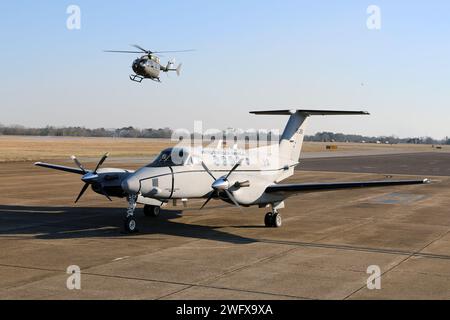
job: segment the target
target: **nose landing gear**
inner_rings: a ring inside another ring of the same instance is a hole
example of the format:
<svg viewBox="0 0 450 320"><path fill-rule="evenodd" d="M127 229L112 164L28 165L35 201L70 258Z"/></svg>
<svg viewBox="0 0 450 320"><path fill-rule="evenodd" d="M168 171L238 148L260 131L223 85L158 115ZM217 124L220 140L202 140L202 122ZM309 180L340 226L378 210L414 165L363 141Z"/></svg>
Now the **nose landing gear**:
<svg viewBox="0 0 450 320"><path fill-rule="evenodd" d="M127 207L126 215L124 221L124 231L127 233L134 233L138 232L137 227L137 223L134 216L134 212L136 208L137 195L132 195L128 196L128 209Z"/></svg>
<svg viewBox="0 0 450 320"><path fill-rule="evenodd" d="M127 198L128 202L128 206L124 220L124 233L130 234L138 232L136 220L134 214L138 197L137 195L129 195ZM160 213L161 207L157 205L145 205L143 211L145 216L154 218L158 217Z"/></svg>

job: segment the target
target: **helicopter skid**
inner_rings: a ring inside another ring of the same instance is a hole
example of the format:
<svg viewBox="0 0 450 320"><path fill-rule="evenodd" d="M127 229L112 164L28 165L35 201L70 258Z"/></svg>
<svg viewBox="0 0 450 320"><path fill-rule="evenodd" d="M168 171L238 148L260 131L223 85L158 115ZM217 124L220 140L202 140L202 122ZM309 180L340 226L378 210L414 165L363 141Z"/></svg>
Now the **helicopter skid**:
<svg viewBox="0 0 450 320"><path fill-rule="evenodd" d="M130 75L130 80L135 82L140 83L145 79L149 79L154 81L157 82L161 83L160 78L148 78L144 77L134 74L135 75Z"/></svg>
<svg viewBox="0 0 450 320"><path fill-rule="evenodd" d="M144 78L145 77L138 76L140 75L130 75L130 80L138 83L141 83Z"/></svg>

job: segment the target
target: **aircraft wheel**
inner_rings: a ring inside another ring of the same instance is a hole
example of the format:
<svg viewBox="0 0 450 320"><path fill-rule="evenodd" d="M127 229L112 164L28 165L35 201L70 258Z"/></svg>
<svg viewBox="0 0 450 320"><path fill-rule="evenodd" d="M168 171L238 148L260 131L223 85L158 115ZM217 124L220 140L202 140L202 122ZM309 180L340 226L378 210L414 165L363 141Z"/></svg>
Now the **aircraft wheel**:
<svg viewBox="0 0 450 320"><path fill-rule="evenodd" d="M133 233L137 232L137 225L136 221L134 217L130 216L131 217L127 217L124 222L124 228L127 233Z"/></svg>
<svg viewBox="0 0 450 320"><path fill-rule="evenodd" d="M282 218L280 214L278 213L276 213L272 215L271 220L272 227L276 228L280 228L282 225Z"/></svg>
<svg viewBox="0 0 450 320"><path fill-rule="evenodd" d="M266 214L264 221L266 227L272 227L272 213L270 212Z"/></svg>
<svg viewBox="0 0 450 320"><path fill-rule="evenodd" d="M145 216L150 217L155 217L159 216L160 212L160 207L158 206L145 205L144 208L144 212Z"/></svg>

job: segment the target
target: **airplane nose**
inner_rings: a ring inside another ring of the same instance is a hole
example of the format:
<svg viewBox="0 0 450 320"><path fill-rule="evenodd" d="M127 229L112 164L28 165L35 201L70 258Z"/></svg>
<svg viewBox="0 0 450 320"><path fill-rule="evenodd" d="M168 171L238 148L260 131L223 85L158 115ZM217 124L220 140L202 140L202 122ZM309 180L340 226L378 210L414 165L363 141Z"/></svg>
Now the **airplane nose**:
<svg viewBox="0 0 450 320"><path fill-rule="evenodd" d="M138 179L134 177L129 177L122 182L121 186L125 193L130 194L137 194L140 190L140 183Z"/></svg>

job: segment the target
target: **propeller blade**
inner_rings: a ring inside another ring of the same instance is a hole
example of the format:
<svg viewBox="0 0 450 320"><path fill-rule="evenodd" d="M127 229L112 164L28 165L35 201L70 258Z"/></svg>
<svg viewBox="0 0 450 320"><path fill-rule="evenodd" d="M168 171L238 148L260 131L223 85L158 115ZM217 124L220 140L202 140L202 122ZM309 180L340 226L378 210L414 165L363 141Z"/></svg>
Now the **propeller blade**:
<svg viewBox="0 0 450 320"><path fill-rule="evenodd" d="M85 184L81 190L75 202L76 203L78 202L85 192L89 186L89 183L85 183Z"/></svg>
<svg viewBox="0 0 450 320"><path fill-rule="evenodd" d="M225 180L228 180L229 176L242 164L242 159L238 161L230 171L226 177L225 176Z"/></svg>
<svg viewBox="0 0 450 320"><path fill-rule="evenodd" d="M102 187L101 190L102 194L111 202L112 202L112 200Z"/></svg>
<svg viewBox="0 0 450 320"><path fill-rule="evenodd" d="M108 157L109 155L109 153L107 153L104 155L103 156L97 165L94 171L93 170L93 174L96 174L98 170L100 167Z"/></svg>
<svg viewBox="0 0 450 320"><path fill-rule="evenodd" d="M75 163L83 172L85 175L87 172L87 171L82 165L76 157L77 156L72 155L71 158Z"/></svg>
<svg viewBox="0 0 450 320"><path fill-rule="evenodd" d="M214 180L215 181L217 180L211 172L203 161L202 162L201 164L202 166L206 171Z"/></svg>
<svg viewBox="0 0 450 320"><path fill-rule="evenodd" d="M241 207L234 197L230 191L226 190L225 191L227 195L234 204L242 211L242 208Z"/></svg>
<svg viewBox="0 0 450 320"><path fill-rule="evenodd" d="M208 199L206 201L202 206L200 209L201 210L205 208L203 207L207 207L206 206L212 199L214 195L214 192L216 191L212 191L209 195Z"/></svg>

